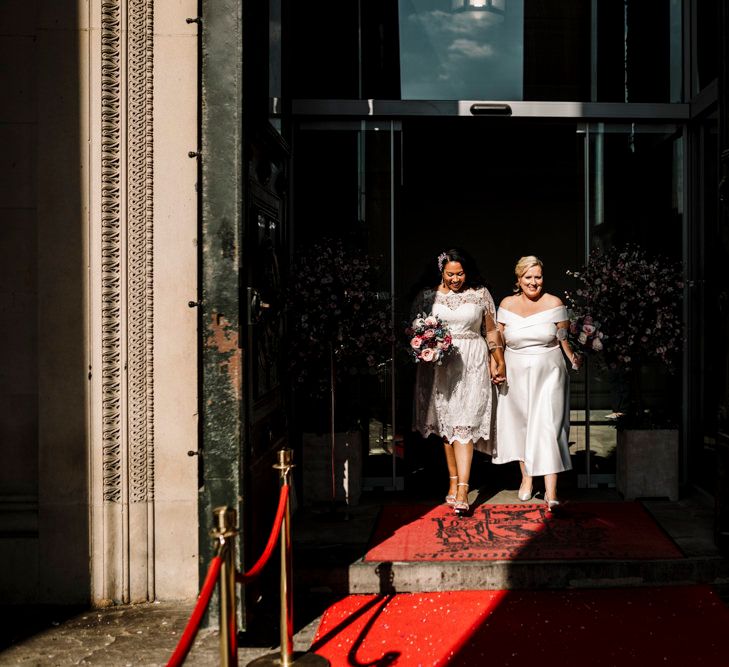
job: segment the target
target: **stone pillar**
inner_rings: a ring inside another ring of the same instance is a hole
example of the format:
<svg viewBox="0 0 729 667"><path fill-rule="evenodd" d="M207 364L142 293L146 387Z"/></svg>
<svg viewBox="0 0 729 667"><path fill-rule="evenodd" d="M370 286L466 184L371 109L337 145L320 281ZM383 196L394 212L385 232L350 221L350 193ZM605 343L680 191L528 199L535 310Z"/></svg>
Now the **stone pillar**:
<svg viewBox="0 0 729 667"><path fill-rule="evenodd" d="M196 401L196 314L187 303L196 300L196 164L187 154L197 148L196 25L184 21L195 14L195 2L155 3L151 0L93 0L90 5L89 82L90 172L89 259L91 391L90 395L91 599L99 605L161 599L193 598L197 592L197 460L186 453L197 448Z"/></svg>
<svg viewBox="0 0 729 667"><path fill-rule="evenodd" d="M96 0L92 2L95 40L90 44L91 82L92 167L91 314L94 345L92 360L94 384L91 425L92 551L93 601L97 604L196 597L197 589L197 459L187 454L197 449L197 406L196 313L187 304L197 300L197 233L196 162L187 155L197 148L197 25L184 19L195 16L196 2L156 3L151 0Z"/></svg>
<svg viewBox="0 0 729 667"><path fill-rule="evenodd" d="M197 0L9 0L0 4L0 46L6 66L0 73L3 95L0 124L6 158L0 166L2 255L0 309L5 357L0 374L0 431L5 459L0 480L0 595L5 602L100 605L158 599L194 599L198 591L197 457L187 455L197 450L197 312L187 304L197 301L197 162L187 154L198 149L198 25L185 20L197 14Z"/></svg>
<svg viewBox="0 0 729 667"><path fill-rule="evenodd" d="M197 598L198 590L198 456L188 456L188 452L198 450L198 351L197 310L187 304L198 300L198 222L197 159L188 157L188 153L198 149L198 24L185 22L198 13L198 0L179 0L175 2L155 2L154 31L154 332L155 550L156 597L163 599Z"/></svg>

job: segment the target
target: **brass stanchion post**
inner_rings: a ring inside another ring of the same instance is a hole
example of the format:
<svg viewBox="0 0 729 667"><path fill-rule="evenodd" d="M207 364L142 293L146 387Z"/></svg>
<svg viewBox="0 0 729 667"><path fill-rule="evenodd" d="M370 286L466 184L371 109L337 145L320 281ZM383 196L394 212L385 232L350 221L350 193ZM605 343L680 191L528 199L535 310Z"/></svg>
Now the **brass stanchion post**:
<svg viewBox="0 0 729 667"><path fill-rule="evenodd" d="M211 532L212 536L220 542L221 567L219 581L220 615L219 626L220 648L221 667L234 667L238 666L237 651L236 594L235 587L235 547L234 538L237 533L236 522L237 514L234 509L227 507L218 507L213 510L215 526Z"/></svg>
<svg viewBox="0 0 729 667"><path fill-rule="evenodd" d="M285 506L280 535L280 547L281 551L280 566L280 653L260 657L247 664L251 666L278 665L285 667L293 665L325 667L330 665L329 661L322 656L311 653L293 652L293 587L291 541L290 512L290 493ZM293 462L293 451L289 449L283 449L278 451L278 462L273 467L280 471L281 485L290 485L289 475L290 471L294 466Z"/></svg>

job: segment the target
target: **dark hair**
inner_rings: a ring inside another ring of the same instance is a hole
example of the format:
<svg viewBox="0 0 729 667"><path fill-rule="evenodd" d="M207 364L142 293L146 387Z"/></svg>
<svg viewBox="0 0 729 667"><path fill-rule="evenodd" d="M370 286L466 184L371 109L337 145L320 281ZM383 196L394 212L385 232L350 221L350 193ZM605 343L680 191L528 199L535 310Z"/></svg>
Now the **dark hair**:
<svg viewBox="0 0 729 667"><path fill-rule="evenodd" d="M427 258L424 268L417 280L405 295L406 302L410 304L412 312L414 304L418 304L418 308L429 310L433 303L427 304L419 303L425 291L436 289L442 280L442 272L438 267L438 257L445 253L445 262L453 261L460 262L466 274L465 289L485 287L491 292L491 287L483 278L473 258L465 251L459 248L452 248Z"/></svg>
<svg viewBox="0 0 729 667"><path fill-rule="evenodd" d="M466 282L464 286L467 288L478 288L486 286L486 282L481 274L473 257L464 250L457 248L452 248L444 251L445 259L442 266L449 262L457 262L461 264L466 276ZM438 263L436 260L435 264L436 278L434 282L436 285L441 281L442 271L438 270Z"/></svg>
<svg viewBox="0 0 729 667"><path fill-rule="evenodd" d="M481 274L474 259L465 251L459 248L452 248L428 258L421 273L412 288L409 297L414 298L421 290L434 289L442 282L442 272L438 267L438 257L442 254L446 254L444 264L450 261L460 262L466 274L466 281L465 288L477 288L486 286L490 291L490 287Z"/></svg>

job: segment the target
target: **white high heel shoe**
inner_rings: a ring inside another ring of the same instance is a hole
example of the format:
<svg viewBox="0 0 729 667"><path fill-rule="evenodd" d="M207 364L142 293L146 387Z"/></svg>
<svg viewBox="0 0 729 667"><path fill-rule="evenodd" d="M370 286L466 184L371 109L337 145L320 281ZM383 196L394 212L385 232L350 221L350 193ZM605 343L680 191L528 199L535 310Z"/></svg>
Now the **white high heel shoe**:
<svg viewBox="0 0 729 667"><path fill-rule="evenodd" d="M529 501L533 496L533 489L531 484L528 491L522 491L522 486L520 486L518 493L518 499L521 501Z"/></svg>
<svg viewBox="0 0 729 667"><path fill-rule="evenodd" d="M560 501L555 499L548 499L545 493L544 499L548 512L552 512L560 507Z"/></svg>

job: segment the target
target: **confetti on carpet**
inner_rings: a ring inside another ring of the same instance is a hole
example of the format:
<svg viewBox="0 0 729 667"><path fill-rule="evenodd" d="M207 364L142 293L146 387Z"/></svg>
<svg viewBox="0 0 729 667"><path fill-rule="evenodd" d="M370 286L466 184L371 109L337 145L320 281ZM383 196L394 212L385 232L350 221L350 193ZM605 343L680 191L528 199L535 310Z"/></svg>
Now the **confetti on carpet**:
<svg viewBox="0 0 729 667"><path fill-rule="evenodd" d="M383 596L351 595L334 604L323 615L311 649L337 666L483 666L515 667L583 664L598 667L702 666L726 667L729 663L729 609L710 586L657 587L523 591L464 591Z"/></svg>

